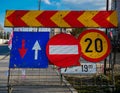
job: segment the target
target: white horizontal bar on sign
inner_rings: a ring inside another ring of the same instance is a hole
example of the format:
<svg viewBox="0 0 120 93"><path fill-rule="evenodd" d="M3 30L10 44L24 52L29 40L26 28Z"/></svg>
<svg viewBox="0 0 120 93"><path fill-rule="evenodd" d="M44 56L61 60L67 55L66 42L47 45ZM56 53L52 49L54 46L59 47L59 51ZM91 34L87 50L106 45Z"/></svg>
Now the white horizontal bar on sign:
<svg viewBox="0 0 120 93"><path fill-rule="evenodd" d="M49 48L49 54L78 54L78 45L50 45Z"/></svg>

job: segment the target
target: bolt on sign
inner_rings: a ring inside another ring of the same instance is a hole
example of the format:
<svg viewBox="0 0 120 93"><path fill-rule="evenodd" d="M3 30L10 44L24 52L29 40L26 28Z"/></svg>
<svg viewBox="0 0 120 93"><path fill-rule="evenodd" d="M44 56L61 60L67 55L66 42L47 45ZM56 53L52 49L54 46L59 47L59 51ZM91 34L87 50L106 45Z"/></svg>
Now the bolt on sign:
<svg viewBox="0 0 120 93"><path fill-rule="evenodd" d="M81 46L81 54L82 52L81 56L86 60L92 62L98 62L103 60L110 54L111 50L111 46L110 41L106 34L103 32L99 30L93 29L89 29L91 30L86 30L82 32L78 38L79 39L79 43Z"/></svg>
<svg viewBox="0 0 120 93"><path fill-rule="evenodd" d="M5 20L4 26L7 27L50 27L68 27L73 28L92 27L96 27L109 28L113 28L118 26L118 21L117 12L113 10L109 11L47 11L31 10L7 10Z"/></svg>

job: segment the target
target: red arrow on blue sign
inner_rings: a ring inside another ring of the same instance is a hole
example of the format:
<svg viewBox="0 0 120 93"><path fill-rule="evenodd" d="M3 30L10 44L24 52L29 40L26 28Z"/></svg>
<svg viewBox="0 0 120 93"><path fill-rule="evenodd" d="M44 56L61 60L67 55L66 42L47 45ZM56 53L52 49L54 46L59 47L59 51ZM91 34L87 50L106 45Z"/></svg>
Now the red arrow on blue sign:
<svg viewBox="0 0 120 93"><path fill-rule="evenodd" d="M22 47L18 49L20 54L21 58L25 58L24 57L27 51L27 48L25 48L25 40L23 38L22 43Z"/></svg>

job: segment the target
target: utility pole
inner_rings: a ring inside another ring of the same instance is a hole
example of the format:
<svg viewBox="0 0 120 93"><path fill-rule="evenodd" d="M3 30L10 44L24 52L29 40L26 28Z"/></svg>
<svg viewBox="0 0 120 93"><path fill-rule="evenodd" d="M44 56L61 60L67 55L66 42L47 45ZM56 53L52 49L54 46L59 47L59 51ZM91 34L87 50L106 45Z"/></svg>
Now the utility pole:
<svg viewBox="0 0 120 93"><path fill-rule="evenodd" d="M104 64L104 75L106 75L106 65L107 59L105 57ZM109 0L106 0L106 11L110 10L109 9ZM108 31L107 27L105 33L106 31L106 35Z"/></svg>
<svg viewBox="0 0 120 93"><path fill-rule="evenodd" d="M41 4L41 0L38 0L38 10L40 10Z"/></svg>
<svg viewBox="0 0 120 93"><path fill-rule="evenodd" d="M40 10L41 4L41 0L38 0L38 10ZM39 32L39 26L37 29L37 32Z"/></svg>

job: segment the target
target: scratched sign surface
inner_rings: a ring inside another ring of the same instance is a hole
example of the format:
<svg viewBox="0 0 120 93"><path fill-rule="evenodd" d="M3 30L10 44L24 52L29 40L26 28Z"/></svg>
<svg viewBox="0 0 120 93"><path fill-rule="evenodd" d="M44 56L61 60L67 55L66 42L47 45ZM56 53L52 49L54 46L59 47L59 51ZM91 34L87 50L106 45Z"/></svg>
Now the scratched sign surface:
<svg viewBox="0 0 120 93"><path fill-rule="evenodd" d="M46 45L49 39L49 32L14 32L13 35L14 35L12 41L12 48L10 54L10 63L9 67L12 68L47 68L48 66L48 61L45 51Z"/></svg>

